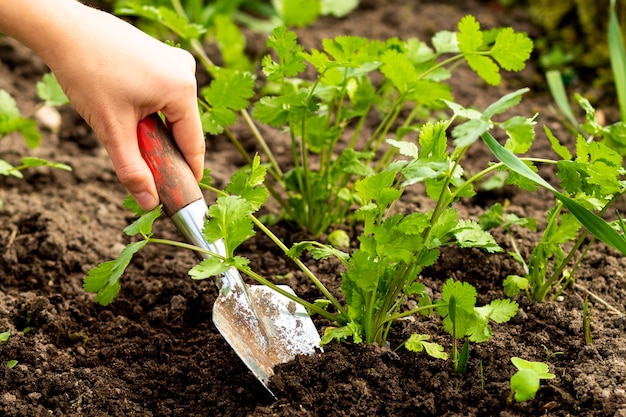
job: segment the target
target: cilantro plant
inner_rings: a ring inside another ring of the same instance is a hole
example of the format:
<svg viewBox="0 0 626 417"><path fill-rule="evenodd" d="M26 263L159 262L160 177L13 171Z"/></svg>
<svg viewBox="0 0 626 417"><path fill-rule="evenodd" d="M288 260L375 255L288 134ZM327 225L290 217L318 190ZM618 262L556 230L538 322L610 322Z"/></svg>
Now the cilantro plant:
<svg viewBox="0 0 626 417"><path fill-rule="evenodd" d="M279 200L287 217L318 236L332 225L345 223L357 199L355 184L359 179L386 169L397 151L395 147L386 147L386 139L392 136L399 141L419 130L432 111L444 108L442 100L453 101L451 89L446 82L452 75L453 70L463 59L487 84L496 85L500 83L500 70L518 71L522 69L532 50L532 43L526 35L507 28L483 32L473 16L467 16L458 23L458 32L443 31L432 36L431 45L414 38L405 41L394 38L384 42L353 36L343 36L323 40L323 50L304 51L295 34L283 27L275 28L267 43L272 53L263 58L262 69L275 93L262 98L253 105L252 115L257 121L288 132L291 142L293 168L286 171L272 162L272 175L288 196ZM371 131L364 129L366 121L377 120L379 114L383 115ZM270 149L260 140L268 161L275 161ZM316 72L311 80L303 74L311 66ZM382 82L373 80L382 76Z"/></svg>
<svg viewBox="0 0 626 417"><path fill-rule="evenodd" d="M492 337L492 332L488 322L505 323L517 314L518 304L509 299L499 300L493 300L490 304L480 307L475 307L477 294L476 289L469 284L448 279L442 288L442 300L435 300L436 310L443 319L444 328L452 337L452 344L451 356L456 370L464 374L469 354L469 341L477 343L484 342ZM468 337L460 351L457 344L458 340Z"/></svg>
<svg viewBox="0 0 626 417"><path fill-rule="evenodd" d="M542 362L532 362L514 356L511 361L518 370L510 379L511 392L507 400L509 403L513 401L522 402L530 400L534 398L540 386L541 379L551 379L556 378L554 374L548 372L548 365Z"/></svg>

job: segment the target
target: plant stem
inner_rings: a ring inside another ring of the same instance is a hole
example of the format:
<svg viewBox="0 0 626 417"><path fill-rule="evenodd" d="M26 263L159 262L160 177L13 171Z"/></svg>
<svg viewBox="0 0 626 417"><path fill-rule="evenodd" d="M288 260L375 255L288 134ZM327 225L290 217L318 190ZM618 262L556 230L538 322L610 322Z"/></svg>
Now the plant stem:
<svg viewBox="0 0 626 417"><path fill-rule="evenodd" d="M297 258L291 257L291 258L296 264L314 284L331 303L337 310L342 317L334 319L338 322L344 321L346 322L350 320L347 312L343 307L321 282L309 269L302 261ZM253 216L251 214L249 217L255 224L260 229L286 254L288 254L289 249L261 222Z"/></svg>

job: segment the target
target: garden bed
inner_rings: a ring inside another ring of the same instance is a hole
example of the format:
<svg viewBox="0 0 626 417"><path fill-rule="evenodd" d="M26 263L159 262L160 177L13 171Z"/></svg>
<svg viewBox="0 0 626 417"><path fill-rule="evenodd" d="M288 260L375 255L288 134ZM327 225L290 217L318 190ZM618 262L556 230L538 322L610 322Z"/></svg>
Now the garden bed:
<svg viewBox="0 0 626 417"><path fill-rule="evenodd" d="M123 278L121 294L107 307L100 306L81 286L89 269L116 256L128 241L121 231L134 217L121 205L126 195L97 139L71 108L63 108L61 130L46 133L40 149L28 150L19 136L10 136L1 142L0 158L15 162L26 153L72 165L71 173L42 167L25 171L25 180L0 176L0 298L0 333L11 329L10 340L0 343L0 412L7 416L327 416L417 415L422 416L626 416L626 261L620 253L596 242L575 275L576 281L557 301L534 304L519 296L520 312L508 323L494 326L492 340L472 345L466 374L455 373L451 363L395 348L414 332L437 335L436 340L448 349L451 338L440 332L440 318L419 316L394 326L388 347L330 343L321 354L280 365L269 384L279 399L273 399L243 365L212 324L210 311L218 292L212 280L192 281L186 273L196 260L190 252L152 244L134 258ZM483 27L511 26L532 36L537 34L523 10L504 10L489 2L364 1L347 19L324 18L297 33L306 47L318 47L322 38L345 34L384 39L392 36L428 39L439 29L453 30L462 16L472 13ZM480 305L503 296L502 283L507 274L521 274L520 267L506 252L511 249L509 236L497 228L493 235L506 251L492 255L473 249L446 248L437 263L423 272L423 281L436 296L448 277L468 282L478 289ZM457 103L482 108L509 92L525 86L532 88L515 111L528 116L539 111L538 125L546 124L573 146L574 140L549 111L552 101L539 68L531 61L525 71L506 78L500 87L489 87L469 70L459 69L452 84ZM36 102L35 83L46 71L45 65L29 51L7 38L0 40L0 86L15 96L24 115L33 110ZM456 207L462 215L475 218L494 203L509 200L509 212L539 219L540 227L555 198L546 191L529 192L507 187L493 192L483 192ZM283 277L304 299L313 300L321 295L267 239L260 234L241 247L241 254L249 258L254 269L267 277ZM535 400L508 404L509 380L515 369L509 359L514 356L547 363L557 378L543 382ZM224 135L208 139L206 165L211 168L216 186L221 187L244 162ZM304 259L307 264L339 297L340 263ZM514 228L515 245L527 256L541 235ZM487 149L476 146L465 169L482 169L490 158ZM273 230L289 244L311 237L283 224ZM592 344L586 344L583 332L583 302L590 294ZM161 235L178 240L177 232L167 219L159 219L154 228ZM532 153L540 156L552 151L540 128ZM413 192L403 202L409 211L423 210L424 198ZM287 148L289 140L277 134L273 146ZM265 41L256 34L249 47L259 49ZM546 169L540 174L553 183L554 174ZM323 319L314 318L321 332L327 324ZM12 369L3 364L12 359L18 362ZM578 92L590 91L584 84L578 84ZM357 232L347 229L353 239Z"/></svg>

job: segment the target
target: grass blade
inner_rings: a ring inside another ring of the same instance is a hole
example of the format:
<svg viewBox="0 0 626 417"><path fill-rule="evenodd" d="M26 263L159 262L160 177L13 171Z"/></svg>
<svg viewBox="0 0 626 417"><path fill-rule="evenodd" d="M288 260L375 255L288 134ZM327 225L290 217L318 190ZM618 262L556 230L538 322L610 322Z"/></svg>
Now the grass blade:
<svg viewBox="0 0 626 417"><path fill-rule="evenodd" d="M551 70L546 73L546 79L552 96L559 109L572 125L575 130L580 130L579 124L575 117L566 92L563 81L561 72L557 70Z"/></svg>
<svg viewBox="0 0 626 417"><path fill-rule="evenodd" d="M620 26L616 15L614 6L612 4L610 11L608 34L608 43L610 56L610 60L616 88L620 109L620 116L622 121L626 121L626 53L622 37Z"/></svg>

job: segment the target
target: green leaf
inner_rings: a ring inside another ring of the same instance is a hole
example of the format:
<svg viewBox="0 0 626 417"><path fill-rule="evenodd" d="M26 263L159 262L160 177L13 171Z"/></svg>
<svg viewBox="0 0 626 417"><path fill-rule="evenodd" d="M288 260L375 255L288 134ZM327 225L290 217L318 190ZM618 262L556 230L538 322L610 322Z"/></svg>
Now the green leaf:
<svg viewBox="0 0 626 417"><path fill-rule="evenodd" d="M568 148L562 145L561 145L560 141L556 138L552 132L548 127L544 125L544 131L549 140L551 144L552 148L559 157L566 161L572 160L572 155Z"/></svg>
<svg viewBox="0 0 626 417"><path fill-rule="evenodd" d="M15 367L18 363L18 361L16 360L9 360L6 365L7 367L7 368L11 369Z"/></svg>
<svg viewBox="0 0 626 417"><path fill-rule="evenodd" d="M152 227L156 219L160 217L162 210L162 205L159 205L154 209L144 214L138 219L124 229L124 233L130 236L134 236L140 234L145 238L151 237L152 233Z"/></svg>
<svg viewBox="0 0 626 417"><path fill-rule="evenodd" d="M142 209L136 201L132 196L133 195L127 195L123 202L123 206L130 211L137 217L140 217L145 214L149 212L147 211Z"/></svg>
<svg viewBox="0 0 626 417"><path fill-rule="evenodd" d="M360 0L344 0L340 1L332 0L321 0L321 15L331 15L335 17L345 17L358 6Z"/></svg>
<svg viewBox="0 0 626 417"><path fill-rule="evenodd" d="M459 53L460 51L456 33L451 31L443 30L436 33L431 39L432 44L438 54L451 53Z"/></svg>
<svg viewBox="0 0 626 417"><path fill-rule="evenodd" d="M268 80L282 82L285 77L293 77L306 69L306 64L300 54L303 50L302 46L297 44L297 35L283 26L278 26L272 32L267 41L267 47L274 50L279 62L275 62L269 54L262 59L262 69Z"/></svg>
<svg viewBox="0 0 626 417"><path fill-rule="evenodd" d="M6 90L0 88L0 121L5 121L18 118L20 117L20 113L15 100Z"/></svg>
<svg viewBox="0 0 626 417"><path fill-rule="evenodd" d="M63 170L68 171L72 171L72 168L68 165L63 163L55 162L48 161L40 158L34 157L23 157L21 160L22 165L27 168L45 166Z"/></svg>
<svg viewBox="0 0 626 417"><path fill-rule="evenodd" d="M514 32L513 28L507 27L498 31L491 54L501 67L509 71L520 71L524 68L526 60L528 60L533 49L533 42L526 34Z"/></svg>
<svg viewBox="0 0 626 417"><path fill-rule="evenodd" d="M500 252L504 251L496 242L491 234L483 230L477 222L471 220L462 219L458 223L453 232L458 245L463 248L474 247L482 249L490 253Z"/></svg>
<svg viewBox="0 0 626 417"><path fill-rule="evenodd" d="M616 91L619 103L620 111L620 119L626 122L626 50L624 46L622 30L615 11L614 2L611 2L609 19L608 38L609 54L613 76L614 76Z"/></svg>
<svg viewBox="0 0 626 417"><path fill-rule="evenodd" d="M4 342L8 341L8 340L10 336L11 332L12 331L8 330L7 331L0 333L0 342Z"/></svg>
<svg viewBox="0 0 626 417"><path fill-rule="evenodd" d="M489 84L495 86L499 84L501 80L501 77L499 73L499 69L496 63L490 58L486 56L480 55L467 55L466 58L467 62L472 69L485 81Z"/></svg>
<svg viewBox="0 0 626 417"><path fill-rule="evenodd" d="M209 104L215 108L226 108L238 111L247 108L250 99L254 94L254 76L248 72L220 70L217 77L211 83L207 89L203 90L205 98Z"/></svg>
<svg viewBox="0 0 626 417"><path fill-rule="evenodd" d="M436 310L444 319L444 327L450 334L453 322L457 330L457 337L460 338L464 336L474 314L474 309L477 293L475 288L470 284L465 282L455 281L450 277L444 285L442 289L442 299L443 303L438 303ZM455 307L451 314L449 306L452 299Z"/></svg>
<svg viewBox="0 0 626 417"><path fill-rule="evenodd" d="M513 375L510 380L511 390L514 394L514 397L517 402L522 402L530 400L534 398L540 386L540 379L536 372L530 369L522 369Z"/></svg>
<svg viewBox="0 0 626 417"><path fill-rule="evenodd" d="M491 123L482 119L472 119L456 126L452 131L452 135L455 139L453 143L458 148L464 148L469 146L475 142L486 132L492 127Z"/></svg>
<svg viewBox="0 0 626 417"><path fill-rule="evenodd" d="M196 265L188 272L192 279L197 280L205 279L210 277L217 276L225 272L230 269L230 266L222 260L218 258L210 257L212 258L203 259L200 263Z"/></svg>
<svg viewBox="0 0 626 417"><path fill-rule="evenodd" d="M253 212L253 206L241 196L230 195L217 198L217 203L210 207L208 213L209 219L205 225L203 232L205 239L209 242L214 242L219 239L223 239L225 244L227 257L232 257L234 251L239 245L250 237L254 235L254 230L252 222L247 216Z"/></svg>
<svg viewBox="0 0 626 417"><path fill-rule="evenodd" d="M460 51L465 54L471 54L477 52L483 44L483 34L480 29L480 25L473 16L467 15L462 18L458 24L458 28L459 32L456 35Z"/></svg>
<svg viewBox="0 0 626 417"><path fill-rule="evenodd" d="M490 105L484 110L482 117L485 119L491 119L494 115L502 113L510 109L520 103L522 98L522 94L523 94L529 91L529 88L523 88L515 91L511 93L506 94Z"/></svg>
<svg viewBox="0 0 626 417"><path fill-rule="evenodd" d="M61 106L69 103L69 101L53 73L48 73L43 76L41 81L37 82L36 87L37 94L40 99L45 101L45 106Z"/></svg>
<svg viewBox="0 0 626 417"><path fill-rule="evenodd" d="M429 342L430 336L421 334L412 334L409 338L405 343L406 349L412 352L419 353L425 351L431 357L444 360L448 360L448 354L444 352L443 346L437 343Z"/></svg>
<svg viewBox="0 0 626 417"><path fill-rule="evenodd" d="M501 127L504 128L509 137L509 138L505 144L505 148L510 149L512 153L522 154L527 152L530 148L533 142L535 135L534 127L536 123L533 118L527 118L520 116L514 116L501 124Z"/></svg>
<svg viewBox="0 0 626 417"><path fill-rule="evenodd" d="M534 371L542 379L551 379L555 378L555 375L549 372L549 368L547 364L543 362L528 361L524 359L517 357L512 357L511 360L514 365L518 370L529 369Z"/></svg>
<svg viewBox="0 0 626 417"><path fill-rule="evenodd" d="M9 175L19 178L23 178L23 174L20 172L18 168L10 164L4 160L0 159L0 175L10 176Z"/></svg>
<svg viewBox="0 0 626 417"><path fill-rule="evenodd" d="M503 283L504 288L504 292L507 296L512 297L516 296L519 292L526 289L529 284L529 280L525 277L517 275L508 275Z"/></svg>
<svg viewBox="0 0 626 417"><path fill-rule="evenodd" d="M395 50L387 50L381 58L383 64L380 69L387 79L391 81L400 94L404 94L413 88L415 82L418 77L415 69L411 62L402 54Z"/></svg>
<svg viewBox="0 0 626 417"><path fill-rule="evenodd" d="M508 321L516 315L519 307L517 303L509 299L498 299L491 301L488 305L476 308L479 310L481 316L485 317L497 323L504 323Z"/></svg>
<svg viewBox="0 0 626 417"><path fill-rule="evenodd" d="M149 242L144 240L128 244L117 259L102 263L90 270L84 280L83 287L86 292L97 292L95 300L102 305L106 305L110 304L119 292L120 288L119 279L132 259L133 255L144 247Z"/></svg>
<svg viewBox="0 0 626 417"><path fill-rule="evenodd" d="M217 14L214 21L216 38L216 41L220 49L224 63L224 67L240 70L252 70L252 65L245 52L246 40L240 28L233 22L232 15L224 14Z"/></svg>
<svg viewBox="0 0 626 417"><path fill-rule="evenodd" d="M284 25L289 26L303 27L311 23L317 19L321 12L322 8L320 0L272 0L275 9L281 17Z"/></svg>

